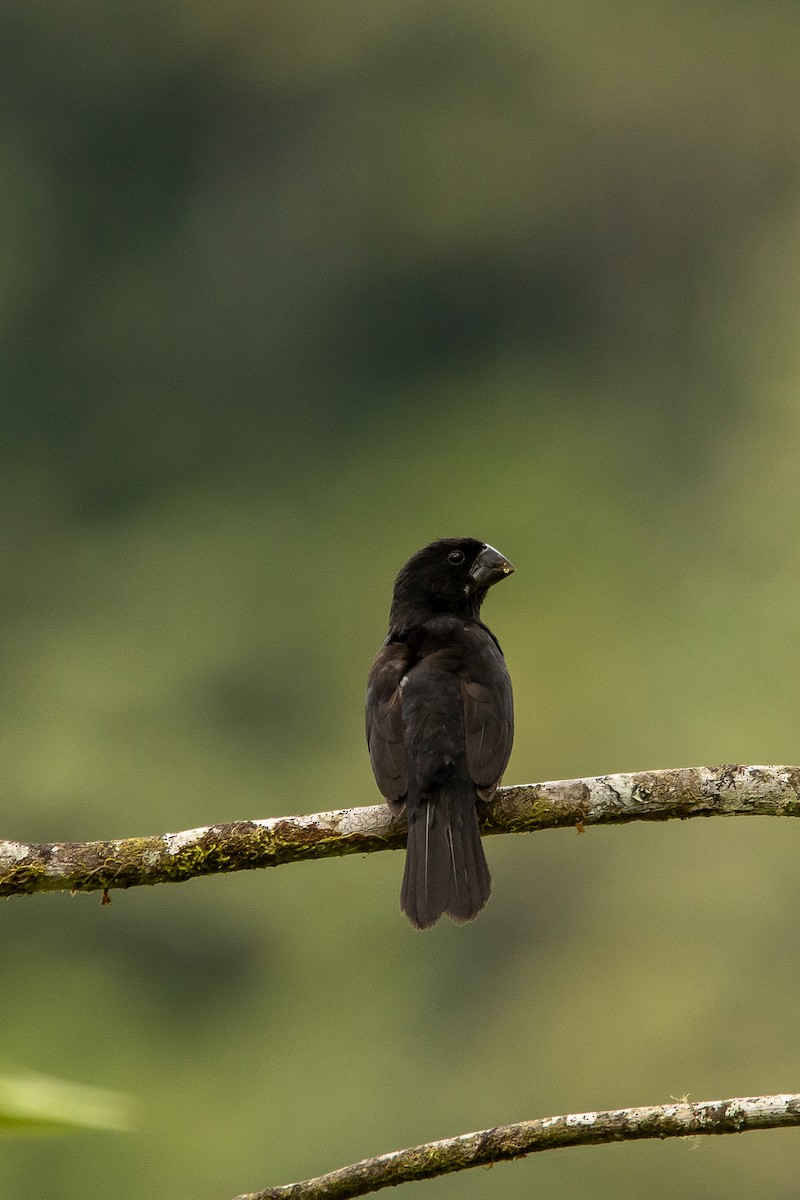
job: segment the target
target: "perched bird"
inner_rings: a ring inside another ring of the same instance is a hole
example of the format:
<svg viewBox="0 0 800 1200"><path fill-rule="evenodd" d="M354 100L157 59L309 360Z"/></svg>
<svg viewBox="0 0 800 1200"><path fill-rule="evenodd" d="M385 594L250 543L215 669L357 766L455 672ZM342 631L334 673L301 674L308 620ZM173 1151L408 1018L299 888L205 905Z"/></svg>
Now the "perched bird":
<svg viewBox="0 0 800 1200"><path fill-rule="evenodd" d="M395 812L405 806L408 823L407 851L400 907L415 928L431 928L444 912L459 924L473 919L485 907L492 887L479 830L476 801L492 799L509 759L513 738L513 703L511 682L498 641L480 618L480 608L490 586L514 572L513 566L493 547L470 537L438 539L412 556L399 573L394 586L387 639L375 657L369 674L366 705L366 732L372 767L379 789Z"/></svg>

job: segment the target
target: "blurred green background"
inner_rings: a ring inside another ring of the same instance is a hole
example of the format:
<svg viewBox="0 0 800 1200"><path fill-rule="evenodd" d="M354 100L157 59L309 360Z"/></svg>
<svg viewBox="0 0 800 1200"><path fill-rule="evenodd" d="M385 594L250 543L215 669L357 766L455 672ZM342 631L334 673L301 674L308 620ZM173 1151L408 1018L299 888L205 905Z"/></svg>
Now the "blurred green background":
<svg viewBox="0 0 800 1200"><path fill-rule="evenodd" d="M486 604L514 676L519 731L507 783L698 763L796 763L800 549L800 156L800 7L776 3L417 3L308 0L10 2L0 8L0 249L1 543L0 834L23 840L102 838L376 802L363 736L362 699L368 665L385 632L392 578L407 556L435 536L473 534L500 546L519 570ZM134 1094L142 1104L137 1131L2 1144L1 1197L211 1199L312 1175L370 1154L502 1122L587 1108L799 1090L800 830L787 820L711 821L490 839L494 899L475 925L415 934L397 912L402 856L372 855L122 894L8 900L0 913L0 1065ZM800 1135L792 1132L561 1152L405 1189L409 1197L797 1196Z"/></svg>

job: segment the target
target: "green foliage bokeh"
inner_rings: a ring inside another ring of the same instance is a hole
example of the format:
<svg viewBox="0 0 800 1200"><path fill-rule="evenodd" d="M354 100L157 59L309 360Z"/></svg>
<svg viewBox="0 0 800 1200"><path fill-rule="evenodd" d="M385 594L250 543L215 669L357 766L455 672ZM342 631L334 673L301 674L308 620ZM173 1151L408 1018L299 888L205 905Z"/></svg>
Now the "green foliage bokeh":
<svg viewBox="0 0 800 1200"><path fill-rule="evenodd" d="M0 751L0 836L25 840L72 840L174 830L222 820L368 804L377 799L363 744L362 695L369 659L383 637L393 575L407 555L436 535L472 534L497 544L519 569L486 605L516 684L518 734L507 782L712 762L797 762L795 703L799 625L798 90L800 15L791 5L450 3L116 3L6 3L0 131L0 501L2 508ZM4 1144L3 1197L227 1197L419 1141L551 1112L800 1089L796 1026L798 838L789 821L716 821L490 840L494 899L474 926L414 934L396 910L402 859L390 853L115 895L109 909L87 896L7 901L0 922L2 1051L9 1062L140 1098L135 1132ZM565 1152L409 1189L440 1197L795 1195L798 1137L790 1133Z"/></svg>

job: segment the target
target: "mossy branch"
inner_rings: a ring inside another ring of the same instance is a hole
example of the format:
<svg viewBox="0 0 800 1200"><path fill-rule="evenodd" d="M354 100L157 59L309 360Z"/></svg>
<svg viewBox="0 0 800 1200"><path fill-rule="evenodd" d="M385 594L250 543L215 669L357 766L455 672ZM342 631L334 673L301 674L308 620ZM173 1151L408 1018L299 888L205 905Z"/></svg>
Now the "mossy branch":
<svg viewBox="0 0 800 1200"><path fill-rule="evenodd" d="M175 882L210 874L267 867L295 861L400 848L405 845L405 820L394 817L384 804L315 814L231 822L182 832L97 842L29 844L0 840L0 897L60 890L91 891ZM506 787L500 789L492 803L480 809L483 834L532 832L550 828L721 815L800 816L800 766L722 766L674 769Z"/></svg>
<svg viewBox="0 0 800 1200"><path fill-rule="evenodd" d="M682 1101L661 1105L556 1116L492 1128L410 1148L361 1161L319 1177L240 1196L235 1200L346 1200L406 1182L422 1180L472 1167L489 1165L549 1149L644 1139L726 1134L800 1125L800 1094L777 1095L691 1103Z"/></svg>

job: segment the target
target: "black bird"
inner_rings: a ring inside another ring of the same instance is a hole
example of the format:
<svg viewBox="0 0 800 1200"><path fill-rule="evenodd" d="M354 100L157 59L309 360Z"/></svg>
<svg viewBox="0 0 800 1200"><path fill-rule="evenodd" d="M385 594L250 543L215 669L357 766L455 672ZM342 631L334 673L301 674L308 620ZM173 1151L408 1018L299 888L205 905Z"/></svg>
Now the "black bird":
<svg viewBox="0 0 800 1200"><path fill-rule="evenodd" d="M400 907L415 928L430 928L444 912L459 924L475 918L490 898L491 882L479 831L476 801L492 799L507 764L513 742L513 703L511 682L498 641L478 616L488 588L514 571L513 566L493 547L472 538L445 538L432 543L410 557L395 581L387 640L376 655L369 675L366 705L366 731L372 766L379 789L394 812L405 806L408 823L407 851Z"/></svg>

